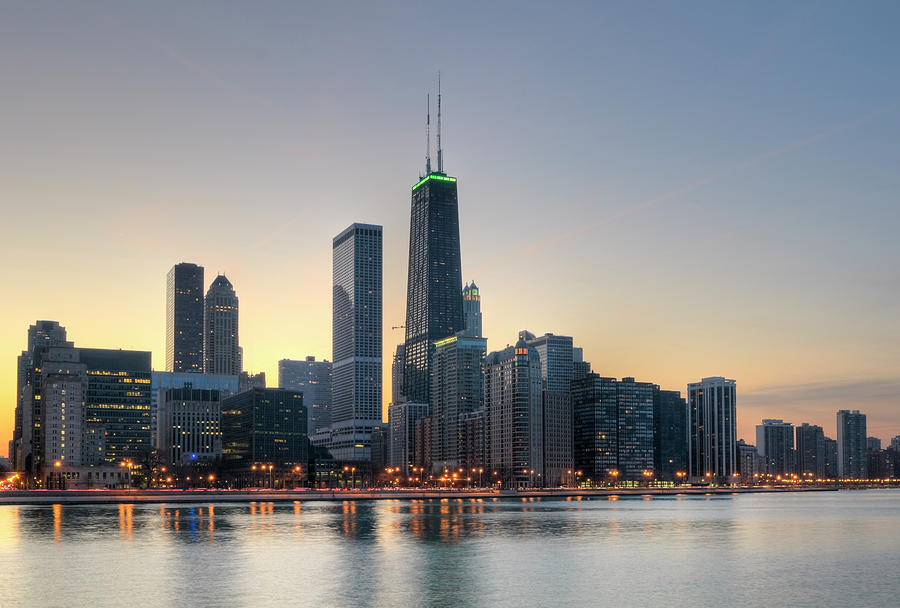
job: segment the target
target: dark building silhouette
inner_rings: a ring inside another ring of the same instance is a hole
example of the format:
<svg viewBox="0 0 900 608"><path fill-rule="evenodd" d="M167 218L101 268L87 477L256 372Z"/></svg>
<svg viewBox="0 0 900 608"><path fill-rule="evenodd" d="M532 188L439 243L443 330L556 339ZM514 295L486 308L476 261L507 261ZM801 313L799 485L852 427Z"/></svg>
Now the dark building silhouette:
<svg viewBox="0 0 900 608"><path fill-rule="evenodd" d="M797 472L802 478L820 479L825 477L826 456L825 455L826 445L823 427L804 423L794 429L796 438L795 445Z"/></svg>
<svg viewBox="0 0 900 608"><path fill-rule="evenodd" d="M222 461L230 471L247 473L253 465L270 464L280 471L291 470L296 466L306 467L308 458L307 413L302 393L290 390L253 388L221 401Z"/></svg>
<svg viewBox="0 0 900 608"><path fill-rule="evenodd" d="M667 481L686 481L688 450L688 412L686 400L682 397L679 391L661 390L657 387L654 391L654 468L658 478Z"/></svg>
<svg viewBox="0 0 900 608"><path fill-rule="evenodd" d="M204 368L204 332L203 328L204 312L204 267L191 263L179 263L172 267L167 275L166 310L166 372L193 372L202 373Z"/></svg>

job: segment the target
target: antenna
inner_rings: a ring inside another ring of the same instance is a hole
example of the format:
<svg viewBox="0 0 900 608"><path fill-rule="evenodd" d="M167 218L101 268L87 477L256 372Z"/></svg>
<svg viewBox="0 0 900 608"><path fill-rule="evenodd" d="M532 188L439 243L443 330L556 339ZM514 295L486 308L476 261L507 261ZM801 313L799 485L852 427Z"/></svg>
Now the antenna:
<svg viewBox="0 0 900 608"><path fill-rule="evenodd" d="M425 158L426 162L426 175L431 173L430 141L430 92L427 96L426 130L426 154Z"/></svg>
<svg viewBox="0 0 900 608"><path fill-rule="evenodd" d="M443 173L442 153L441 144L441 98L440 75L440 70L438 73L438 92L437 115L437 154L438 172Z"/></svg>

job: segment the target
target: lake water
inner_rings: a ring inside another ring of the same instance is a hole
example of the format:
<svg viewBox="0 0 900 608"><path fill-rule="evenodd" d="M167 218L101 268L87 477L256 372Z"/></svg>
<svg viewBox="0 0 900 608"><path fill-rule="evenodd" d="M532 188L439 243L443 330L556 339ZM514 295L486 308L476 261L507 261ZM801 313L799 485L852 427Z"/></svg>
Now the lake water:
<svg viewBox="0 0 900 608"><path fill-rule="evenodd" d="M806 606L899 607L900 599L900 490L575 500L549 499L272 503L209 505L0 506L0 606L180 607L399 606Z"/></svg>

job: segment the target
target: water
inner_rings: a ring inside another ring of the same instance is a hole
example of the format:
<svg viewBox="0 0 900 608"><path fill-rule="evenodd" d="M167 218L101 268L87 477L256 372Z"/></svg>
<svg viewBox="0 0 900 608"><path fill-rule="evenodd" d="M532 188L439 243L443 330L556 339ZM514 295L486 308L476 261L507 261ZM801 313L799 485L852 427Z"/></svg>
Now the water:
<svg viewBox="0 0 900 608"><path fill-rule="evenodd" d="M110 606L254 606L574 606L900 606L900 489L851 492L577 500L459 500L209 505L0 506L0 606Z"/></svg>

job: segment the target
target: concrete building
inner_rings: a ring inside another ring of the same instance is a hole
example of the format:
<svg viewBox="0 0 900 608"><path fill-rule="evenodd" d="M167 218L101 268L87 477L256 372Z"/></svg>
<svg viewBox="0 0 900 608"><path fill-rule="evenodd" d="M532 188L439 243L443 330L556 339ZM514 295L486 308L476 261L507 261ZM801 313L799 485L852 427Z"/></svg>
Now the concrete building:
<svg viewBox="0 0 900 608"><path fill-rule="evenodd" d="M191 263L179 263L172 267L167 275L166 306L166 372L187 372L202 373L204 369L204 267Z"/></svg>
<svg viewBox="0 0 900 608"><path fill-rule="evenodd" d="M796 467L798 475L803 479L824 479L826 474L825 439L823 428L819 426L803 423L795 429L796 441Z"/></svg>
<svg viewBox="0 0 900 608"><path fill-rule="evenodd" d="M462 291L463 303L463 312L465 323L465 334L470 337L478 338L482 338L482 319L480 293L479 289L474 281L466 284Z"/></svg>
<svg viewBox="0 0 900 608"><path fill-rule="evenodd" d="M403 476L410 477L410 467L416 465L415 455L417 439L417 421L428 415L429 409L428 404L405 402L391 405L389 409L390 442L389 459L390 466L401 468Z"/></svg>
<svg viewBox="0 0 900 608"><path fill-rule="evenodd" d="M51 470L55 466L80 467L91 454L83 454L84 408L88 382L86 366L80 362L77 349L71 348L50 347L41 361L41 397L44 413L42 426L43 432L43 444L45 468Z"/></svg>
<svg viewBox="0 0 900 608"><path fill-rule="evenodd" d="M482 408L484 401L484 369L487 345L485 338L452 336L435 342L432 360L432 386L430 392L430 414L432 418L432 470L440 471L445 468L454 469L460 467L459 420L461 416Z"/></svg>
<svg viewBox="0 0 900 608"><path fill-rule="evenodd" d="M769 475L776 476L789 476L795 472L794 455L794 426L779 419L764 419L761 425L756 426L756 436L757 448L762 459L764 472Z"/></svg>
<svg viewBox="0 0 900 608"><path fill-rule="evenodd" d="M232 375L210 374L200 374L192 372L168 372L152 371L151 376L151 433L154 448L158 448L157 442L159 435L158 422L160 417L159 412L160 403L165 397L165 392L170 389L177 388L182 388L198 390L212 390L217 391L221 400L233 395L239 391L239 377Z"/></svg>
<svg viewBox="0 0 900 608"><path fill-rule="evenodd" d="M663 390L656 386L653 393L653 437L654 469L656 477L661 480L681 482L686 481L688 452L688 409L686 400L682 397L679 391Z"/></svg>
<svg viewBox="0 0 900 608"><path fill-rule="evenodd" d="M220 393L216 390L195 389L189 386L179 388L171 388L163 391L159 409L158 436L157 442L158 452L162 460L171 465L188 465L218 461L222 454L221 407Z"/></svg>
<svg viewBox="0 0 900 608"><path fill-rule="evenodd" d="M239 300L231 283L225 275L218 275L211 284L205 298L204 307L204 372L208 374L238 375L243 371L239 343Z"/></svg>
<svg viewBox="0 0 900 608"><path fill-rule="evenodd" d="M459 466L474 475L474 470L478 469L478 479L479 485L490 485L492 481L490 472L486 473L487 467L487 460L485 452L485 409L480 409L460 416L459 423Z"/></svg>
<svg viewBox="0 0 900 608"><path fill-rule="evenodd" d="M354 223L333 238L333 341L331 435L329 449L336 461L369 461L371 457L370 441L372 430L382 422L382 226Z"/></svg>
<svg viewBox="0 0 900 608"><path fill-rule="evenodd" d="M543 457L543 431L542 392L543 386L540 358L536 350L521 339L513 346L487 356L485 367L485 450L488 468L498 473L499 480L504 487L538 487L542 485Z"/></svg>
<svg viewBox="0 0 900 608"><path fill-rule="evenodd" d="M842 479L867 479L866 428L866 415L857 410L838 410L837 415L837 451L838 477Z"/></svg>
<svg viewBox="0 0 900 608"><path fill-rule="evenodd" d="M281 359L278 364L278 387L302 392L304 396L304 403L308 412L308 431L311 436L320 430L325 430L329 428L331 423L330 411L332 398L332 364L327 360L317 361L314 356L309 356L302 360Z"/></svg>
<svg viewBox="0 0 900 608"><path fill-rule="evenodd" d="M709 377L688 385L689 427L689 476L692 481L726 483L730 482L737 473L736 430L736 381L720 377Z"/></svg>

